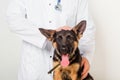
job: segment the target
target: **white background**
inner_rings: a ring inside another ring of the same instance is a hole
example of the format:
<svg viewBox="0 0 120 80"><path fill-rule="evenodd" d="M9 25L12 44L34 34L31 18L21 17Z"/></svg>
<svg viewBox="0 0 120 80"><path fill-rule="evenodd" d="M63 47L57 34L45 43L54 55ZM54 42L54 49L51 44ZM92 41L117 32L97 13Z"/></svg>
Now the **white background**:
<svg viewBox="0 0 120 80"><path fill-rule="evenodd" d="M91 67L91 72L95 79L96 80L120 80L120 0L89 0L89 9L96 25L97 30L96 33L96 50L93 62L93 64ZM11 1L9 0L0 0L0 80L17 80L17 74L19 65L20 53L21 40L14 34L9 31L7 23L5 18L7 5Z"/></svg>

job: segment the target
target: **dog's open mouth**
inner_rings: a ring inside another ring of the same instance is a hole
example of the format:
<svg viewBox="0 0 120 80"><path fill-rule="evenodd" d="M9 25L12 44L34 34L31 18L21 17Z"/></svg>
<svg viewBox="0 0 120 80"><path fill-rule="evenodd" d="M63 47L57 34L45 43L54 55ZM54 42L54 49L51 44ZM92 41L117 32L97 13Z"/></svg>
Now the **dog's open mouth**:
<svg viewBox="0 0 120 80"><path fill-rule="evenodd" d="M69 59L69 55L67 54L62 54L61 58L61 62L60 63L62 67L67 67L68 66L70 62Z"/></svg>

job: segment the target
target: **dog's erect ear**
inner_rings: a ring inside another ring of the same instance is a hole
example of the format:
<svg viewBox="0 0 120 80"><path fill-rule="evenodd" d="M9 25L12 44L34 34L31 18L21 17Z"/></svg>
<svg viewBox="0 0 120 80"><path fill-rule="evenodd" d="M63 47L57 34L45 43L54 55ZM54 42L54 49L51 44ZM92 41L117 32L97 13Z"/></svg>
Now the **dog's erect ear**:
<svg viewBox="0 0 120 80"><path fill-rule="evenodd" d="M53 36L56 31L54 30L47 29L39 28L40 32L49 40L51 41L53 38Z"/></svg>
<svg viewBox="0 0 120 80"><path fill-rule="evenodd" d="M86 21L84 20L79 23L72 29L78 37L79 40L80 38L83 34L84 30L85 32L86 26Z"/></svg>

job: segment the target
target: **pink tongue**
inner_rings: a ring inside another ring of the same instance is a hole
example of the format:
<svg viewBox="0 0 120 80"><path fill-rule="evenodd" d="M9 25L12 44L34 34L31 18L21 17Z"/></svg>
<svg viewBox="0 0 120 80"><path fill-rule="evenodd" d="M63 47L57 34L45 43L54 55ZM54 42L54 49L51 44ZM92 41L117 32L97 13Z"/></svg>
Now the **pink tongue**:
<svg viewBox="0 0 120 80"><path fill-rule="evenodd" d="M63 67L67 67L69 64L69 60L68 55L62 55L62 59L61 64Z"/></svg>

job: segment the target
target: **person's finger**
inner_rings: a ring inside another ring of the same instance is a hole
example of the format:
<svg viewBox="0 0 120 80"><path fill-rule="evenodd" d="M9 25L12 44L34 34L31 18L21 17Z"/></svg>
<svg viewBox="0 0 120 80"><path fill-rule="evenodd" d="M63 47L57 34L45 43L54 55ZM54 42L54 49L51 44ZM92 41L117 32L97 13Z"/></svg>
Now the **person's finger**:
<svg viewBox="0 0 120 80"><path fill-rule="evenodd" d="M83 75L87 73L88 73L89 69L88 68L84 68L82 74Z"/></svg>
<svg viewBox="0 0 120 80"><path fill-rule="evenodd" d="M58 27L60 28L56 29L56 31L61 31L62 27Z"/></svg>
<svg viewBox="0 0 120 80"><path fill-rule="evenodd" d="M82 64L84 64L84 68L82 74L83 75L87 73L88 73L89 69L90 68L86 65L89 65L85 62Z"/></svg>
<svg viewBox="0 0 120 80"><path fill-rule="evenodd" d="M81 74L83 75L87 74L89 71L89 69L88 69L84 70L85 71Z"/></svg>
<svg viewBox="0 0 120 80"><path fill-rule="evenodd" d="M84 74L89 71L90 67L90 66L86 58L82 58L82 64L80 64L84 67L83 70L82 74Z"/></svg>
<svg viewBox="0 0 120 80"><path fill-rule="evenodd" d="M66 30L71 30L71 27L67 26L64 26L63 29Z"/></svg>
<svg viewBox="0 0 120 80"><path fill-rule="evenodd" d="M83 71L81 75L82 75L82 79L86 78L88 74L90 66L89 63L86 58L83 57L82 59L81 66L83 67Z"/></svg>
<svg viewBox="0 0 120 80"><path fill-rule="evenodd" d="M86 64L84 59L82 59L82 61L81 66L84 67L83 70L82 74L85 74L86 70Z"/></svg>
<svg viewBox="0 0 120 80"><path fill-rule="evenodd" d="M59 27L59 28L55 30L57 31L61 31L62 29L65 30L71 30L72 28L68 26L64 26L63 27Z"/></svg>
<svg viewBox="0 0 120 80"><path fill-rule="evenodd" d="M83 74L81 78L82 78L82 80L86 78L88 74L88 73L84 74Z"/></svg>

